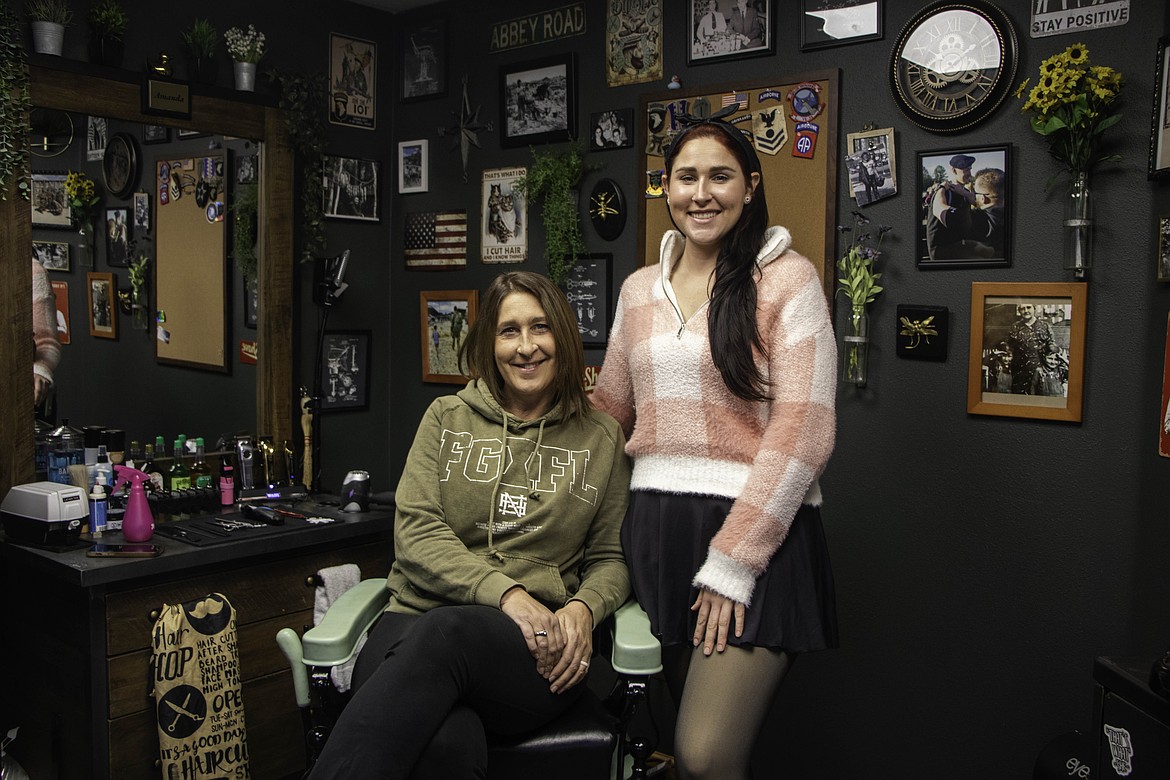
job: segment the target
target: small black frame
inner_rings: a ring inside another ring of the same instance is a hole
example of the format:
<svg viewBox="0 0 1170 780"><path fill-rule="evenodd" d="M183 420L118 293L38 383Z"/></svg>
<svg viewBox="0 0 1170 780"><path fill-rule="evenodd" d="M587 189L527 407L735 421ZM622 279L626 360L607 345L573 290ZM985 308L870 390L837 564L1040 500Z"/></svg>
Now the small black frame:
<svg viewBox="0 0 1170 780"><path fill-rule="evenodd" d="M327 331L323 334L320 377L322 392L319 407L320 412L347 410L366 410L369 404L371 331L367 330L352 331Z"/></svg>

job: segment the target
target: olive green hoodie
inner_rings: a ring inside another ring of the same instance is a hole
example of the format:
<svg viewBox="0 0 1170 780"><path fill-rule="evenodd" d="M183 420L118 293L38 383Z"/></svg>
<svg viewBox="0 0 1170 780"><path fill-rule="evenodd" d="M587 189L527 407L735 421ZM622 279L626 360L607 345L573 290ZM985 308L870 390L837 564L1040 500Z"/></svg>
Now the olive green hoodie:
<svg viewBox="0 0 1170 780"><path fill-rule="evenodd" d="M518 584L553 611L572 598L589 606L597 626L629 596L628 575L618 535L627 504L630 472L621 429L610 416L593 410L583 421L565 422L559 405L537 420L521 421L507 415L482 382L473 379L460 393L435 400L423 416L396 493L395 560L388 579L391 611L417 613L443 605L481 604L498 608L504 592Z"/></svg>

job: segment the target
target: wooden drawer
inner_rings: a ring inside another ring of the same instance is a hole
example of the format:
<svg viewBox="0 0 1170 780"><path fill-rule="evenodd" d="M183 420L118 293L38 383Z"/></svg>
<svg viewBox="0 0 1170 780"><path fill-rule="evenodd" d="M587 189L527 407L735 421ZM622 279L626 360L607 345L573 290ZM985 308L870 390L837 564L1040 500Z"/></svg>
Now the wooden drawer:
<svg viewBox="0 0 1170 780"><path fill-rule="evenodd" d="M241 667L241 677L244 682L278 672L287 668L288 662L275 643L276 632L288 626L301 634L304 626L312 624L313 616L311 609L238 627L238 650ZM109 718L117 718L153 707L153 680L148 679L150 675L151 650L141 650L108 659L109 699Z"/></svg>
<svg viewBox="0 0 1170 780"><path fill-rule="evenodd" d="M306 760L303 726L294 698L291 675L286 671L243 683L243 694L250 769L252 778L272 779L292 776L304 771ZM109 777L119 780L158 780L160 773L157 726L153 708L145 711L109 721L110 745Z"/></svg>
<svg viewBox="0 0 1170 780"><path fill-rule="evenodd" d="M279 616L312 609L315 590L306 585L306 578L323 568L349 562L358 564L364 577L385 576L389 568L391 549L389 543L380 541L362 546L306 555L270 563L263 563L232 571L227 571L110 595L106 600L107 655L111 657L151 647L151 632L159 610L164 603L181 603L215 592L223 593L237 610L237 627ZM241 663L247 665L246 656L241 652Z"/></svg>

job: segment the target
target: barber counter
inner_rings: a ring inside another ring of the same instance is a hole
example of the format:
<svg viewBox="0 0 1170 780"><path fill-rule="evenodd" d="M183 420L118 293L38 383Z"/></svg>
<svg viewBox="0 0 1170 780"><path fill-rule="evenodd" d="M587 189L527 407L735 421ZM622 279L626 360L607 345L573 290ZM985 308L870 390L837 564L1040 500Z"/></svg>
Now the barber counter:
<svg viewBox="0 0 1170 780"><path fill-rule="evenodd" d="M152 558L87 558L85 545L61 552L10 543L0 536L0 558L7 597L2 657L6 673L0 683L0 724L21 727L17 738L8 749L32 777L145 779L159 777L157 728L150 677L151 631L163 605L182 603L213 592L223 593L237 610L238 648L251 775L260 778L299 777L305 766L303 731L288 667L273 638L282 627L300 631L312 622L317 571L344 563L357 563L364 577L385 577L392 557L392 510L350 513L310 500L284 506L293 514L287 523L252 530L247 523L230 530L241 518L230 516L192 518L159 525L151 542L164 546L163 554ZM124 541L117 532L107 533L103 541L114 545Z"/></svg>

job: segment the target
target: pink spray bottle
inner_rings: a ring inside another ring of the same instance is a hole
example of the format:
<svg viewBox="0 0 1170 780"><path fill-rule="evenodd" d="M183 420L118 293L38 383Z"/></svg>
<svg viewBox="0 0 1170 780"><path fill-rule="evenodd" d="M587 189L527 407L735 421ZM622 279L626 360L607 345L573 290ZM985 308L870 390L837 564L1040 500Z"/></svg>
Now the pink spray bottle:
<svg viewBox="0 0 1170 780"><path fill-rule="evenodd" d="M149 482L151 478L147 473L117 463L114 467L117 474L115 488L120 487L128 482L132 482L128 503L123 517L122 534L128 542L145 542L152 538L154 527L154 520L150 510L143 483Z"/></svg>

